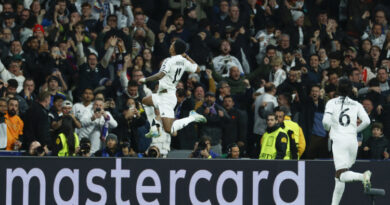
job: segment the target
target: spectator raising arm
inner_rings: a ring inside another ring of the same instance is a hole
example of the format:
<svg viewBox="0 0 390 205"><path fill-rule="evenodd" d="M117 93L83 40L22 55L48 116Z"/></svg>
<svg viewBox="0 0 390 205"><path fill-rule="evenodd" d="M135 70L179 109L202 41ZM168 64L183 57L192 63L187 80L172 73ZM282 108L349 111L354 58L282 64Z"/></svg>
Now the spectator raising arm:
<svg viewBox="0 0 390 205"><path fill-rule="evenodd" d="M78 55L77 61L77 65L79 66L87 62L86 56L85 56L84 52L84 48L82 42L83 38L84 38L83 34L79 33L76 33L76 37L77 45L76 43L77 51L77 57Z"/></svg>
<svg viewBox="0 0 390 205"><path fill-rule="evenodd" d="M167 33L168 27L166 25L168 17L172 16L172 12L171 10L167 10L164 16L161 21L160 26L160 30L165 33L166 31Z"/></svg>
<svg viewBox="0 0 390 205"><path fill-rule="evenodd" d="M108 39L109 43L109 47L106 52L102 60L101 59L101 64L103 68L107 68L108 65L112 56L117 45L118 39L116 36L114 36Z"/></svg>

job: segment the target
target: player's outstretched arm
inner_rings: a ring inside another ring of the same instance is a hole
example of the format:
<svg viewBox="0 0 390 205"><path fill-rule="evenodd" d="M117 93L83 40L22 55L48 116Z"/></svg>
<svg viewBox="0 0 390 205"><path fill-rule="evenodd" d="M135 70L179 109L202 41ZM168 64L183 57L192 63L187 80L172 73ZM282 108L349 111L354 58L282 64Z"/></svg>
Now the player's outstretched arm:
<svg viewBox="0 0 390 205"><path fill-rule="evenodd" d="M142 83L157 81L161 79L165 76L165 73L160 71L160 72L157 73L149 77L145 78L138 79L140 80L137 82Z"/></svg>
<svg viewBox="0 0 390 205"><path fill-rule="evenodd" d="M181 55L193 64L197 64L194 60L189 57L186 53L184 53ZM199 72L201 71L199 66L197 66L197 68L195 72L197 73L201 73Z"/></svg>

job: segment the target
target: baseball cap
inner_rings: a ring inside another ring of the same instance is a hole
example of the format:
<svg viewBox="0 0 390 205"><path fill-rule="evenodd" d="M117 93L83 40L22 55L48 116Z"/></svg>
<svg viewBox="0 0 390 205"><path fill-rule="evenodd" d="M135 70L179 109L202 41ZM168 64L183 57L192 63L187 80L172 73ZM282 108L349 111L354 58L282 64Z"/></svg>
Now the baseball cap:
<svg viewBox="0 0 390 205"><path fill-rule="evenodd" d="M62 107L73 107L73 103L71 101L67 100L65 100L64 102L63 100Z"/></svg>
<svg viewBox="0 0 390 205"><path fill-rule="evenodd" d="M33 27L33 32L40 31L43 33L44 33L44 30L43 26L39 24L35 24L34 29Z"/></svg>

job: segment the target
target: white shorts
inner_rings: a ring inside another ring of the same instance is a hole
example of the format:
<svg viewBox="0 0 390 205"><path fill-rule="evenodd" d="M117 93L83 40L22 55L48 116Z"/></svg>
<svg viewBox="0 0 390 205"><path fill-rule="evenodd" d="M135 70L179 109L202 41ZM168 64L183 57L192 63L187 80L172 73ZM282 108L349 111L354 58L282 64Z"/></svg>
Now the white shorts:
<svg viewBox="0 0 390 205"><path fill-rule="evenodd" d="M356 160L358 147L358 143L356 138L350 138L346 139L342 139L332 140L333 141L332 148L335 167L336 170L344 169L348 169L352 167Z"/></svg>
<svg viewBox="0 0 390 205"><path fill-rule="evenodd" d="M177 103L176 93L174 92L168 92L166 93L153 93L152 96L152 100L154 105L158 110L159 108L160 116L162 117L175 119L174 109Z"/></svg>

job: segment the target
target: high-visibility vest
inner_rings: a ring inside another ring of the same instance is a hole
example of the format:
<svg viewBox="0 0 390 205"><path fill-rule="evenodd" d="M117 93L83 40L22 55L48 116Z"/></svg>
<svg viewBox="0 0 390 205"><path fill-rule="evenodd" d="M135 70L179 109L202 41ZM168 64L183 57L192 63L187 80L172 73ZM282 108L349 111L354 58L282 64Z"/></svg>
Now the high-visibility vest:
<svg viewBox="0 0 390 205"><path fill-rule="evenodd" d="M285 120L284 122L283 120L284 126L283 130L288 134L288 132L290 129L293 133L291 137L293 138L296 144L297 150L299 149L299 141L300 135L299 137L300 132L300 128L298 124L297 123L290 120ZM297 153L298 160L300 158L299 154Z"/></svg>
<svg viewBox="0 0 390 205"><path fill-rule="evenodd" d="M67 142L66 136L62 133L59 134L59 135L62 145L62 149L58 152L58 156L69 156L69 148ZM76 149L79 145L79 139L76 133L74 133L75 141L75 147ZM77 154L73 153L73 157L74 156Z"/></svg>
<svg viewBox="0 0 390 205"><path fill-rule="evenodd" d="M259 156L259 159L275 159L277 154L277 151L275 146L277 137L281 132L286 134L287 146L286 150L286 154L283 159L286 160L287 160L291 159L290 150L290 142L288 138L288 136L283 129L279 127L279 128L274 131L270 133L266 132L265 134L264 132L261 148L261 152Z"/></svg>

